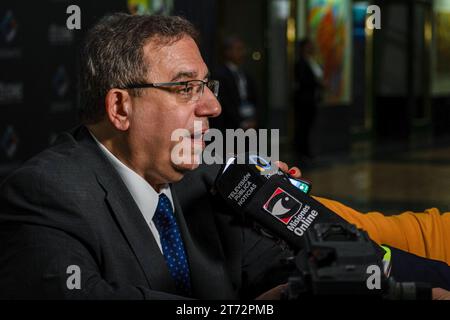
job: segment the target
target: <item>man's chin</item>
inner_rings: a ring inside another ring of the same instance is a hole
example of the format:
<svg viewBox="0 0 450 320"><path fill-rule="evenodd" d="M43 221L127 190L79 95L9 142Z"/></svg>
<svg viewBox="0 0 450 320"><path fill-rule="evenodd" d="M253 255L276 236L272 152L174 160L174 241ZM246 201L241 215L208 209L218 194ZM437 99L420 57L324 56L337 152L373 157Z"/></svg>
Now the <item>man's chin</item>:
<svg viewBox="0 0 450 320"><path fill-rule="evenodd" d="M172 165L178 172L183 173L194 170L198 168L201 162L202 158L202 154L205 147L203 140L199 143L194 144L192 148L190 153L186 154L177 155L175 154L171 154L172 158L171 159Z"/></svg>
<svg viewBox="0 0 450 320"><path fill-rule="evenodd" d="M184 172L192 171L198 168L200 164L200 163L196 161L191 163L189 162L185 163L175 164L173 165L176 170L181 173L186 173Z"/></svg>
<svg viewBox="0 0 450 320"><path fill-rule="evenodd" d="M200 164L200 157L202 156L192 156L191 158L187 159L180 159L179 161L173 162L172 163L173 168L179 173L182 174L192 171L198 168Z"/></svg>

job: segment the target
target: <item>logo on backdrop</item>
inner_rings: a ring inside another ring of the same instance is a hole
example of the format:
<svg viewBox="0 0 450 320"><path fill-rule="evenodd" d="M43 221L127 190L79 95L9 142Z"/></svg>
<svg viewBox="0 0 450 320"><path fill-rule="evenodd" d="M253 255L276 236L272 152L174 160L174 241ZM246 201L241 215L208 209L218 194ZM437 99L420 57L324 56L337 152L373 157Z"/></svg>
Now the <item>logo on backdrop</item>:
<svg viewBox="0 0 450 320"><path fill-rule="evenodd" d="M6 43L11 43L16 37L18 29L18 25L17 21L14 16L12 11L8 10L1 20L0 23L0 30L2 38Z"/></svg>
<svg viewBox="0 0 450 320"><path fill-rule="evenodd" d="M53 98L50 104L50 111L54 113L69 112L73 107L73 102L68 96L70 89L71 82L67 71L65 66L61 65L58 66L51 79L52 95Z"/></svg>
<svg viewBox="0 0 450 320"><path fill-rule="evenodd" d="M263 205L263 209L265 210L282 222L287 225L290 221L294 215L298 213L302 207L302 203L281 188L277 188L267 202Z"/></svg>
<svg viewBox="0 0 450 320"><path fill-rule="evenodd" d="M13 158L17 151L19 143L19 139L13 127L14 126L9 125L4 132L0 140L0 146L8 158Z"/></svg>
<svg viewBox="0 0 450 320"><path fill-rule="evenodd" d="M23 102L24 95L23 92L23 83L19 82L8 83L4 82L0 82L0 106L4 105L15 104L19 104Z"/></svg>
<svg viewBox="0 0 450 320"><path fill-rule="evenodd" d="M53 77L52 82L52 87L55 93L59 98L63 98L66 94L68 91L69 85L70 83L65 67L61 65L57 69Z"/></svg>
<svg viewBox="0 0 450 320"><path fill-rule="evenodd" d="M21 48L17 47L16 42L17 44L19 25L16 19L12 10L7 10L5 14L0 13L0 59L14 59L22 57L22 52Z"/></svg>

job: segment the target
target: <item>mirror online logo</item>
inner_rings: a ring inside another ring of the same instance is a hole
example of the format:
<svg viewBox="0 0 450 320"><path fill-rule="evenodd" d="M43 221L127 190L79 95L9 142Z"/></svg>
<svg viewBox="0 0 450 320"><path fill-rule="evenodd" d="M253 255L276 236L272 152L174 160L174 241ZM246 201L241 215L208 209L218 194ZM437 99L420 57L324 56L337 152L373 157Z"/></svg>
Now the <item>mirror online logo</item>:
<svg viewBox="0 0 450 320"><path fill-rule="evenodd" d="M299 201L292 196L281 188L277 188L268 201L264 204L263 208L275 217L282 222L287 225L294 215L298 213L303 205Z"/></svg>

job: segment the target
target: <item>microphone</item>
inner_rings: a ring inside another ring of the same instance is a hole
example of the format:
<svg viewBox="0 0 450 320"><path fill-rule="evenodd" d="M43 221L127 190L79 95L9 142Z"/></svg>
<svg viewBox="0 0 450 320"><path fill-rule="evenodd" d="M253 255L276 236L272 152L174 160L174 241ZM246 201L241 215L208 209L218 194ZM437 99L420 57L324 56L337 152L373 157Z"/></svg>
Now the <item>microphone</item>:
<svg viewBox="0 0 450 320"><path fill-rule="evenodd" d="M299 250L305 247L304 236L307 230L320 223L337 223L349 225L346 221L316 200L307 195L311 185L306 181L292 178L277 168L270 165L267 160L259 156L251 154L245 154L230 158L218 174L215 184L215 189L225 201L229 205L238 213L250 218L279 239L283 240L295 250Z"/></svg>

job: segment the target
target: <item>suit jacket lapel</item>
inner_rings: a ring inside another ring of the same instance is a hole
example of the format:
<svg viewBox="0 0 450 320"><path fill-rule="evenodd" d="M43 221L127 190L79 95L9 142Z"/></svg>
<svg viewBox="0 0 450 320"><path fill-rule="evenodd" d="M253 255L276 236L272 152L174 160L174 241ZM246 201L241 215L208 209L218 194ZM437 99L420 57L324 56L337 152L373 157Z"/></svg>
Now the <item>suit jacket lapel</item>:
<svg viewBox="0 0 450 320"><path fill-rule="evenodd" d="M85 127L82 127L80 131L80 143L82 143L94 153L99 161L91 161L98 181L106 193L105 199L109 206L111 211L137 259L145 275L150 288L167 292L176 293L175 284L169 273L167 265L163 256L142 214L121 178L112 165L98 147Z"/></svg>
<svg viewBox="0 0 450 320"><path fill-rule="evenodd" d="M213 213L210 201L204 201L208 199L194 199L195 203L191 204L189 212L183 211L175 189L171 186L172 193L177 221L179 225L188 258L191 274L191 279L193 296L197 298L214 299L228 299L234 295L232 284L232 280L224 268L224 261L225 259ZM188 228L193 225L195 225L195 228Z"/></svg>

